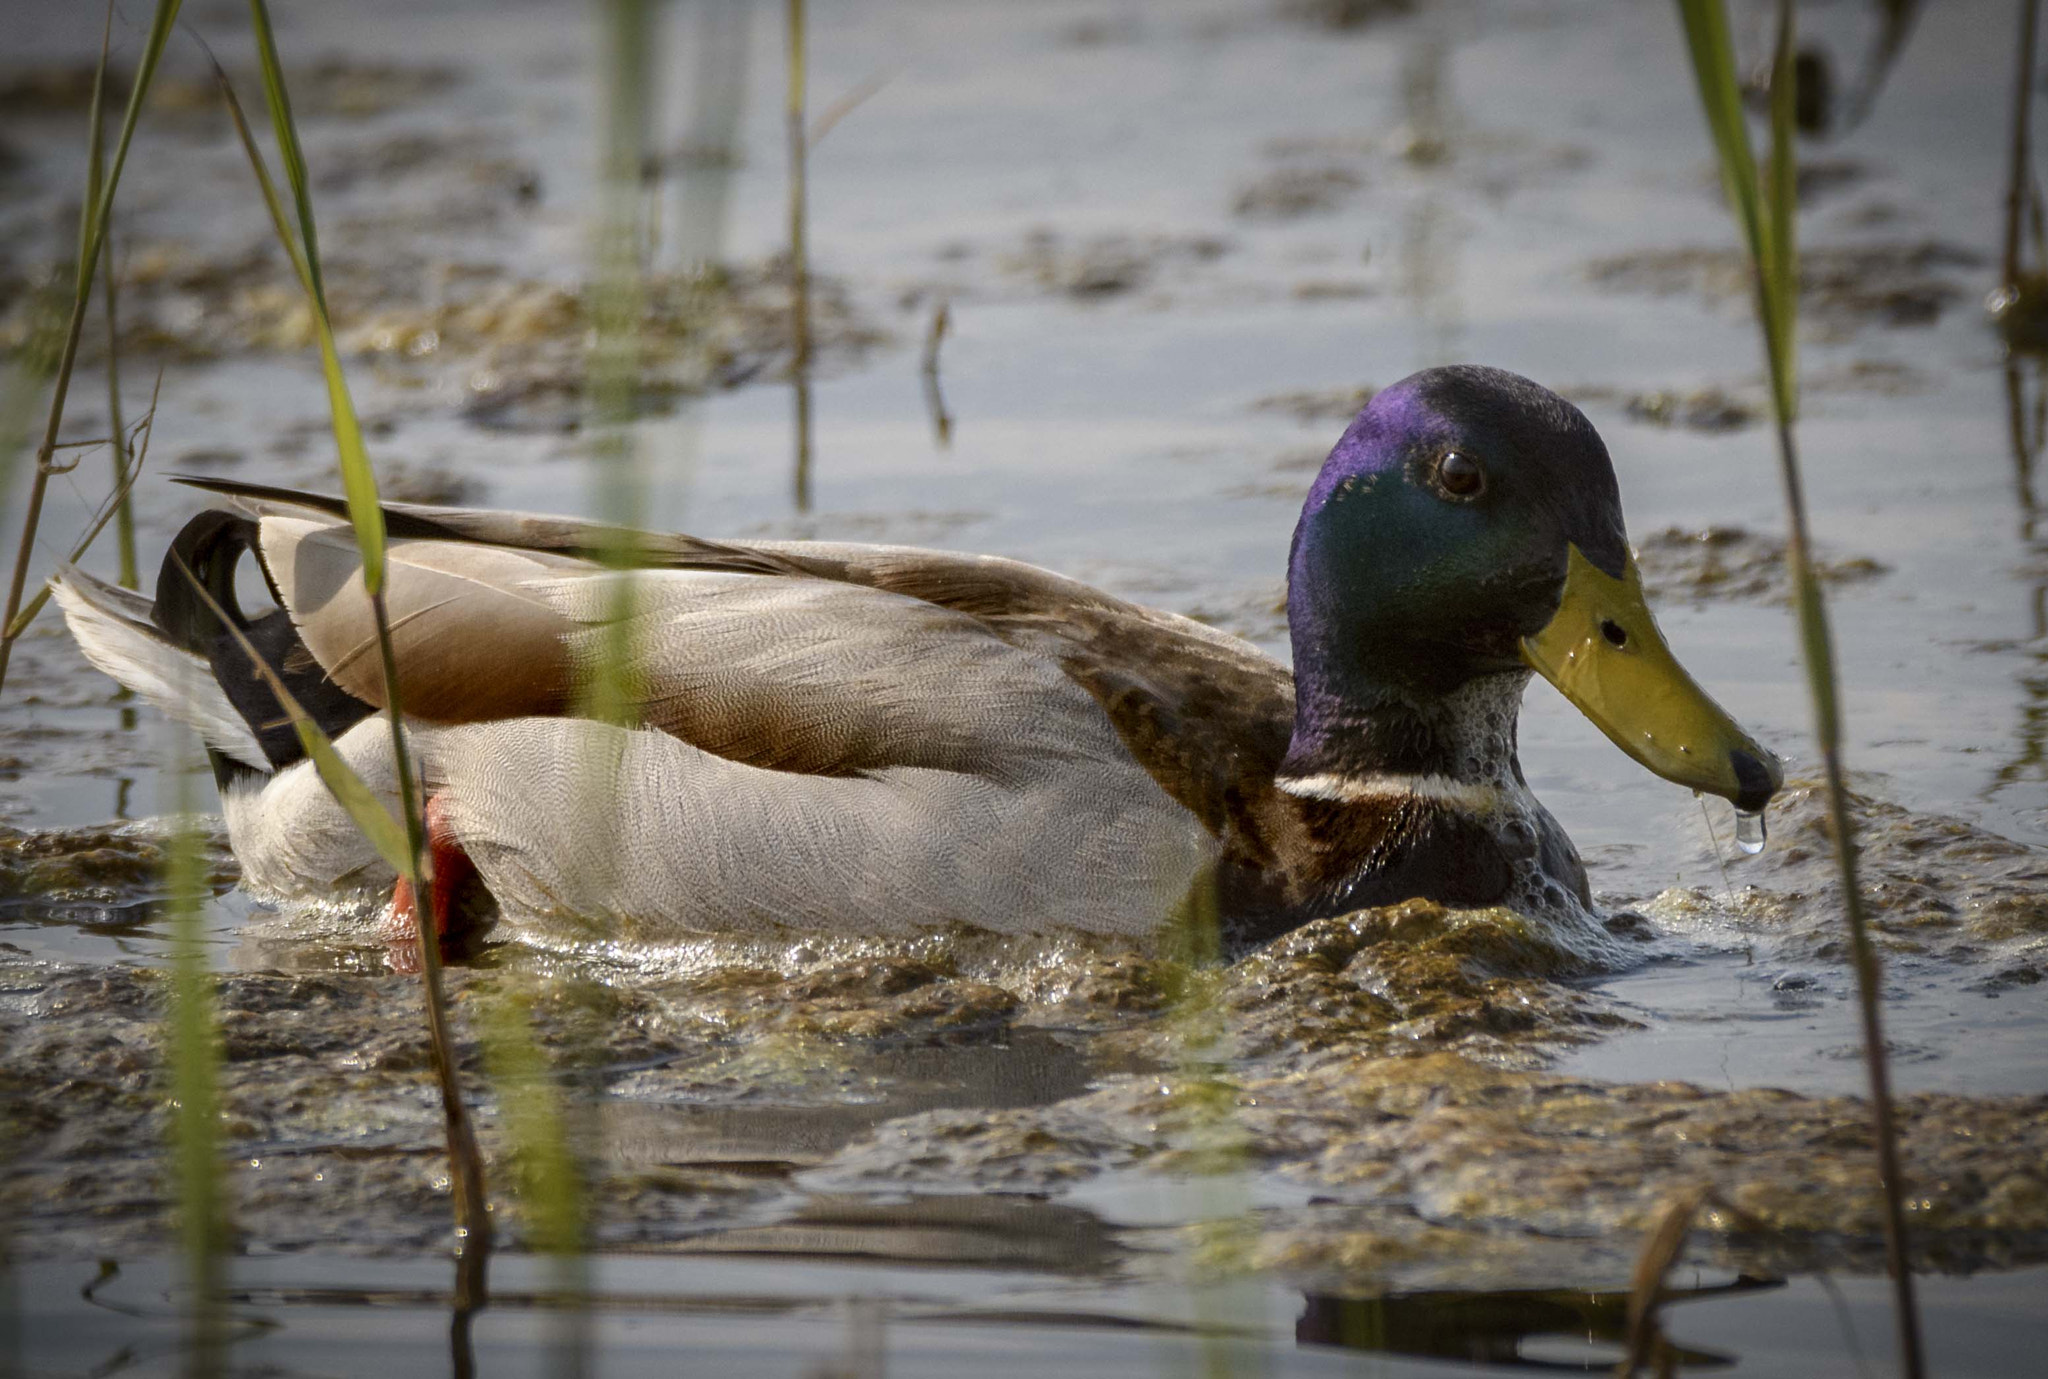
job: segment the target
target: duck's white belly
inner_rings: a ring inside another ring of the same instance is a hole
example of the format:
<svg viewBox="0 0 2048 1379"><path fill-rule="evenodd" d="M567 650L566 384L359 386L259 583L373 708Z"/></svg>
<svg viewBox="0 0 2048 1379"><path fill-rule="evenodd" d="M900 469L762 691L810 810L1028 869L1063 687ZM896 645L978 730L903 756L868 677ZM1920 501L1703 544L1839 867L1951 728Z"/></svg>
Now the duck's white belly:
<svg viewBox="0 0 2048 1379"><path fill-rule="evenodd" d="M629 730L578 719L526 718L451 727L415 726L410 735L432 794L510 921L577 918L635 937L800 929L899 935L955 922L1004 933L1066 928L1136 936L1165 923L1216 852L1216 842L1192 815L1168 797L1122 747L1107 723L1053 747L1007 754L983 773L904 767L833 777L763 769L711 755L658 730ZM260 785L232 788L225 803L232 842L250 890L273 897L306 897L389 884L392 878L304 761ZM394 796L386 720L373 717L343 735L337 748L380 795Z"/></svg>

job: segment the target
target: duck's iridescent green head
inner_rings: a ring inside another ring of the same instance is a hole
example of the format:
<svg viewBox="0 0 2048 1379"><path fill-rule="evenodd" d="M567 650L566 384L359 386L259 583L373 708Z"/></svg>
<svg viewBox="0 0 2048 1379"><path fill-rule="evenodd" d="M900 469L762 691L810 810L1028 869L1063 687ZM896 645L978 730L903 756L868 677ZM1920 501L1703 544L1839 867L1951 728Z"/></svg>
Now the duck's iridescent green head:
<svg viewBox="0 0 2048 1379"><path fill-rule="evenodd" d="M1609 454L1596 431L1574 406L1525 378L1488 367L1454 366L1418 372L1376 395L1338 441L1307 498L1290 557L1289 611L1302 716L1296 732L1340 731L1346 705L1439 699L1478 677L1531 667L1551 681L1633 758L1668 779L1758 810L1781 784L1779 765L1699 688L1672 657L1643 602Z"/></svg>

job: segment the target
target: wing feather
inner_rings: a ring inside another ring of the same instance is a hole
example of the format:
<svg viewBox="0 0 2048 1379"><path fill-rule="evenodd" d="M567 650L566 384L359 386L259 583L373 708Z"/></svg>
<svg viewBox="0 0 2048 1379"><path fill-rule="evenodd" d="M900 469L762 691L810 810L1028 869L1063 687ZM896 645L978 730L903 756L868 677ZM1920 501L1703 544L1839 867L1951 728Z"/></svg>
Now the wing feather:
<svg viewBox="0 0 2048 1379"><path fill-rule="evenodd" d="M566 641L571 625L525 585L536 578L587 566L568 557L457 542L401 540L390 544L387 603L406 712L433 722L467 722L563 711L571 701L575 677ZM309 653L337 684L367 703L386 706L371 603L363 589L359 556L349 529L330 520L271 515L260 523L263 562Z"/></svg>
<svg viewBox="0 0 2048 1379"><path fill-rule="evenodd" d="M1093 701L1048 657L1010 644L972 617L888 591L809 578L656 569L631 574L631 623L626 637L644 722L716 755L748 764L821 775L847 775L900 767L944 769L1002 777L1023 757L1120 750ZM535 581L531 586L579 628L570 641L581 664L602 654L619 575Z"/></svg>
<svg viewBox="0 0 2048 1379"><path fill-rule="evenodd" d="M632 533L649 601L634 614L648 721L707 751L746 763L838 776L914 762L990 770L1034 723L1055 724L1076 710L1057 682L1080 688L1158 785L1220 835L1267 793L1291 731L1294 686L1286 669L1247 643L1188 619L1126 602L1079 582L1015 560L901 547L819 542L724 543L657 533ZM593 557L617 546L618 530L592 522L531 514L387 504L393 551L390 602L408 711L448 723L571 711L607 605L610 577ZM230 480L192 481L263 519L265 560L312 653L352 694L381 705L381 682L366 648L372 629L340 500Z"/></svg>

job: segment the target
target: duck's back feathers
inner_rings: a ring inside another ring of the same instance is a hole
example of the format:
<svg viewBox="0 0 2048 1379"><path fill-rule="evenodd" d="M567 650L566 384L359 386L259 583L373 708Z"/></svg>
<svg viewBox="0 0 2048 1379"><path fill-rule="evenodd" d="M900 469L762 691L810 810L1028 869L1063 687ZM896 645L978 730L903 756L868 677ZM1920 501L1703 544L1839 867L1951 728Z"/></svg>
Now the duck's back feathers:
<svg viewBox="0 0 2048 1379"><path fill-rule="evenodd" d="M437 722L467 722L568 711L574 696L576 676L567 639L574 625L529 586L534 582L594 568L575 557L469 543L408 538L389 542L386 599L406 713ZM324 517L272 512L260 517L260 554L274 592L296 626L305 650L337 685L377 708L387 707L373 612L362 586L360 557L349 526Z"/></svg>
<svg viewBox="0 0 2048 1379"><path fill-rule="evenodd" d="M901 764L997 770L1034 715L1071 713L1068 686L1083 689L1126 750L1168 795L1220 837L1228 837L1285 753L1294 704L1287 670L1247 643L1191 620L1124 602L1090 586L1015 560L904 547L820 542L716 542L533 514L389 504L389 604L407 713L446 723L571 712L603 624L620 605L600 557L624 549L634 552L632 672L644 689L644 720L709 752L751 764L831 776ZM341 500L276 488L210 479L188 482L227 497L261 523L265 567L313 655L352 695L383 705L372 622Z"/></svg>

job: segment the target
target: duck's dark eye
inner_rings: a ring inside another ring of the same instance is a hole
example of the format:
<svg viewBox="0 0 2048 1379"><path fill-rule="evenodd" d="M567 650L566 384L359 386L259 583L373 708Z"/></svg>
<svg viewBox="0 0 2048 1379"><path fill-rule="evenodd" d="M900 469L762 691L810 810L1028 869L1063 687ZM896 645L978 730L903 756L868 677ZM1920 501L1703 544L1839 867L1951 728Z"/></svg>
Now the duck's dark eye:
<svg viewBox="0 0 2048 1379"><path fill-rule="evenodd" d="M1463 452L1451 450L1440 456L1436 463L1434 474L1437 486L1446 496L1461 499L1475 498L1484 491L1486 484L1485 474L1478 462Z"/></svg>
<svg viewBox="0 0 2048 1379"><path fill-rule="evenodd" d="M1608 643L1618 649L1624 648L1628 641L1628 635L1625 629L1613 620L1607 619L1602 621L1600 630Z"/></svg>

